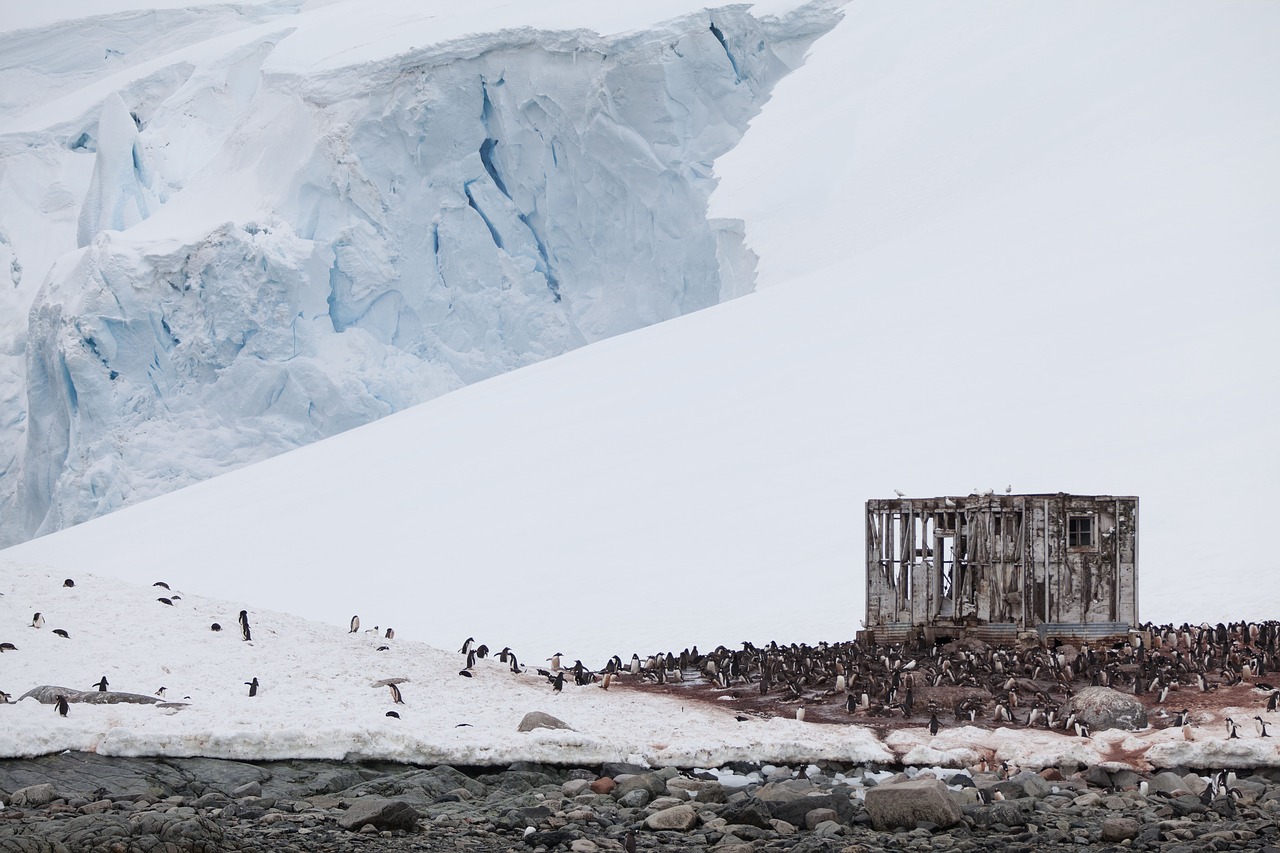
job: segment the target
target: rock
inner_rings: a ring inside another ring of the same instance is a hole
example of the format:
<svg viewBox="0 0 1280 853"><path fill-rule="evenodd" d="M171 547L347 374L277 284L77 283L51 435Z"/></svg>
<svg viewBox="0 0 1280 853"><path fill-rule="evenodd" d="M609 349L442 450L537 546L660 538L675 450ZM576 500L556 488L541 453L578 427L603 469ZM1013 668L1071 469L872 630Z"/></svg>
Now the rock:
<svg viewBox="0 0 1280 853"><path fill-rule="evenodd" d="M58 798L54 786L48 783L25 787L14 791L8 804L15 807L37 807L46 805Z"/></svg>
<svg viewBox="0 0 1280 853"><path fill-rule="evenodd" d="M583 794L591 790L591 781L583 779L572 779L565 782L561 787L562 794L567 798L572 798Z"/></svg>
<svg viewBox="0 0 1280 853"><path fill-rule="evenodd" d="M648 804L651 796L648 791L643 788L635 788L628 791L620 797L616 797L618 804L627 808L642 808Z"/></svg>
<svg viewBox="0 0 1280 853"><path fill-rule="evenodd" d="M796 799L765 801L772 818L784 820L797 826L804 826L807 814L814 809L826 808L834 811L841 822L847 822L853 817L854 807L847 794L836 792L797 797ZM939 787L943 783L938 782Z"/></svg>
<svg viewBox="0 0 1280 853"><path fill-rule="evenodd" d="M698 814L692 806L687 804L682 804L659 811L647 817L644 822L644 828L651 830L662 830L687 831L695 826L698 820Z"/></svg>
<svg viewBox="0 0 1280 853"><path fill-rule="evenodd" d="M1063 716L1073 713L1094 730L1121 729L1131 731L1146 727L1148 723L1146 709L1142 702L1131 696L1106 687L1091 687L1083 688L1073 695L1064 705L1061 712Z"/></svg>
<svg viewBox="0 0 1280 853"><path fill-rule="evenodd" d="M616 784L612 778L605 776L591 782L589 788L592 793L599 795L608 795L615 789Z"/></svg>
<svg viewBox="0 0 1280 853"><path fill-rule="evenodd" d="M773 817L768 806L757 799L749 799L744 802L730 806L720 814L728 824L737 824L753 826L763 829L770 829Z"/></svg>
<svg viewBox="0 0 1280 853"><path fill-rule="evenodd" d="M1104 819L1101 824L1101 840L1105 842L1117 842L1138 837L1141 827L1136 819L1125 817L1113 817Z"/></svg>
<svg viewBox="0 0 1280 853"><path fill-rule="evenodd" d="M517 727L517 732L527 732L541 728L569 730L573 731L572 727L563 721L551 715L538 711L534 711L526 714Z"/></svg>
<svg viewBox="0 0 1280 853"><path fill-rule="evenodd" d="M580 838L574 840L570 845L570 849L571 853L596 853L600 849L596 843L586 838Z"/></svg>
<svg viewBox="0 0 1280 853"><path fill-rule="evenodd" d="M774 832L783 837L795 835L798 829L788 822L778 819L771 819L770 824Z"/></svg>
<svg viewBox="0 0 1280 853"><path fill-rule="evenodd" d="M816 836L823 837L832 837L840 835L844 832L844 827L840 824L834 821L823 821L815 826L813 831Z"/></svg>
<svg viewBox="0 0 1280 853"><path fill-rule="evenodd" d="M1149 794L1164 793L1177 795L1191 793L1183 779L1176 774L1168 771L1158 773L1149 781L1148 788Z"/></svg>
<svg viewBox="0 0 1280 853"><path fill-rule="evenodd" d="M252 781L234 789L231 793L232 797L238 799L242 797L261 797L262 793L262 787L260 783L256 781Z"/></svg>
<svg viewBox="0 0 1280 853"><path fill-rule="evenodd" d="M612 792L612 796L619 801L633 791L642 790L646 792L647 796L643 805L648 803L651 799L666 795L667 780L657 773L650 772L628 776L619 781Z"/></svg>
<svg viewBox="0 0 1280 853"><path fill-rule="evenodd" d="M392 800L375 797L363 797L355 801L348 810L338 817L338 825L347 830L358 830L366 826L371 826L378 830L413 830L421 814L409 804L400 800Z"/></svg>
<svg viewBox="0 0 1280 853"><path fill-rule="evenodd" d="M975 824L984 827L1000 824L1011 827L1025 826L1030 820L1031 813L1022 809L1019 805L1013 802L997 802L975 810L973 815Z"/></svg>
<svg viewBox="0 0 1280 853"><path fill-rule="evenodd" d="M834 810L827 808L815 808L806 813L804 826L810 830L814 830L817 825L825 821L838 821L838 815Z"/></svg>
<svg viewBox="0 0 1280 853"><path fill-rule="evenodd" d="M920 780L900 783L879 785L867 791L864 804L875 828L879 830L902 828L914 829L918 822L927 821L944 828L952 826L961 821L963 815L959 807L951 798L945 785L937 780Z"/></svg>

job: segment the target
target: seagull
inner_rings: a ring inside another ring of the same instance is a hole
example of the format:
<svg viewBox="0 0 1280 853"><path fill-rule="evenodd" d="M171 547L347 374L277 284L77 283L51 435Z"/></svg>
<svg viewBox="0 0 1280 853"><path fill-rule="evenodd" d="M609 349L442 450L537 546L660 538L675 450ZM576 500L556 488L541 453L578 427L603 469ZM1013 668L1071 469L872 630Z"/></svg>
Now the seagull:
<svg viewBox="0 0 1280 853"><path fill-rule="evenodd" d="M894 489L895 494L900 498L905 497L905 496L904 492L898 489Z"/></svg>
<svg viewBox="0 0 1280 853"><path fill-rule="evenodd" d="M1006 486L1005 493L1007 494L1011 494L1012 490L1012 486L1011 484Z"/></svg>

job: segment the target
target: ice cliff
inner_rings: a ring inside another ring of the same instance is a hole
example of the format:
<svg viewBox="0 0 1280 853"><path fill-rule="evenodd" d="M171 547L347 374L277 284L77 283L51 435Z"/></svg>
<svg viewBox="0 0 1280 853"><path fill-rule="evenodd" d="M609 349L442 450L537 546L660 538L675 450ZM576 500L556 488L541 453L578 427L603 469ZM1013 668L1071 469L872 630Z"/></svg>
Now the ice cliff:
<svg viewBox="0 0 1280 853"><path fill-rule="evenodd" d="M442 39L404 5L388 1L353 17L350 3L305 12L280 4L263 7L237 29L220 16L208 39L194 39L188 27L166 53L137 31L160 21L111 15L77 23L90 65L111 58L115 72L91 83L83 68L42 67L67 57L29 47L65 36L66 23L5 36L26 47L24 80L45 81L51 97L0 109L0 282L0 422L0 545L22 541L339 432L471 383L604 338L687 313L750 290L753 274L740 223L707 219L714 160L738 142L776 82L801 62L806 48L837 21L831 4L809 4L770 17L733 5L618 30L519 25L475 35L458 20ZM111 34L126 31L140 52L132 63L111 55Z"/></svg>

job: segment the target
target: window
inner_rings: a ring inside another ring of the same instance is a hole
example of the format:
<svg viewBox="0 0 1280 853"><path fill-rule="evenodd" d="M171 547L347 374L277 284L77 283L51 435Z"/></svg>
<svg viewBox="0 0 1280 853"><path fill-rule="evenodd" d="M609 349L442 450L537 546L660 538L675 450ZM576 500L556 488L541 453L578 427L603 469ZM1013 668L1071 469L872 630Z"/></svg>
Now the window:
<svg viewBox="0 0 1280 853"><path fill-rule="evenodd" d="M1093 516L1070 516L1068 520L1068 547L1090 547L1094 546L1093 525Z"/></svg>

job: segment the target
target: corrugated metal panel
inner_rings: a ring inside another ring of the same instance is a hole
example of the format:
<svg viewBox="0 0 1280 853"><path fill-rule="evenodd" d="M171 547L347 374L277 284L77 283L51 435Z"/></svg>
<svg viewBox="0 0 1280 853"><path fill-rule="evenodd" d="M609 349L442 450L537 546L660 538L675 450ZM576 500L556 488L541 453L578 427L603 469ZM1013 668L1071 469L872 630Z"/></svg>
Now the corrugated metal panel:
<svg viewBox="0 0 1280 853"><path fill-rule="evenodd" d="M1012 642L1017 639L1018 625L1014 623L989 623L984 625L979 625L966 629L965 635L990 643L997 643Z"/></svg>
<svg viewBox="0 0 1280 853"><path fill-rule="evenodd" d="M913 633L915 626L908 622L893 622L877 625L872 628L874 639L877 644L905 642Z"/></svg>
<svg viewBox="0 0 1280 853"><path fill-rule="evenodd" d="M1051 623L1037 625L1037 631L1042 640L1054 638L1061 639L1075 639L1091 642L1126 636L1131 626L1124 622L1103 622L1099 623Z"/></svg>

